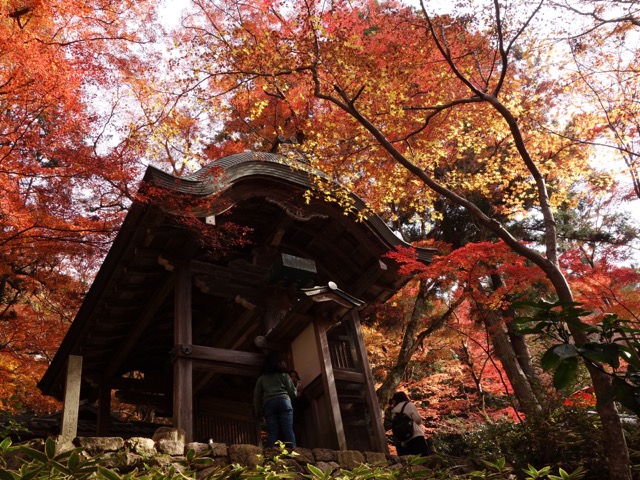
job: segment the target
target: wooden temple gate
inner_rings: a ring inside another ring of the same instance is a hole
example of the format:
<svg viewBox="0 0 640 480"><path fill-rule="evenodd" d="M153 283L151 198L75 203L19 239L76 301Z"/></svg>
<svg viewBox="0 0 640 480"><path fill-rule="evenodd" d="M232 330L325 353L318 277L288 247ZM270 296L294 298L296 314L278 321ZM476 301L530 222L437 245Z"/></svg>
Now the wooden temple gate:
<svg viewBox="0 0 640 480"><path fill-rule="evenodd" d="M38 387L46 394L63 398L66 364L69 357L82 357L80 396L99 405L98 435L109 435L109 421L113 397L153 412L185 430L188 440L261 444L260 426L252 411L252 391L266 351L277 348L305 382L303 405L295 412L300 447L386 451L387 445L359 321L377 303L384 302L408 281L384 254L402 243L376 215L360 221L337 205L316 199L307 203L303 194L310 185L310 175L301 164L294 168L277 155L248 152L220 159L189 177L179 179L150 167L142 184L198 200L195 212L201 223L195 228L181 220L181 212L153 202L135 202L57 354ZM202 237L229 224L245 226L246 242L227 248L211 248ZM418 248L419 259L428 263L433 252ZM352 196L356 208L365 208L361 201Z"/></svg>

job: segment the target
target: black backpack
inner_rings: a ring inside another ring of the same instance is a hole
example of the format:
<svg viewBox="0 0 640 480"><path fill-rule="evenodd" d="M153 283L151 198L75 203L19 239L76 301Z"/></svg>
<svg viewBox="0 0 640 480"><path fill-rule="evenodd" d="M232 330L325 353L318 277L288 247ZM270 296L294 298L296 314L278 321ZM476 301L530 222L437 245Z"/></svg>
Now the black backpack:
<svg viewBox="0 0 640 480"><path fill-rule="evenodd" d="M397 442L404 442L410 440L413 436L414 431L413 424L414 423L410 416L404 413L404 410L408 403L406 401L399 413L398 411L393 415L391 427L394 440Z"/></svg>

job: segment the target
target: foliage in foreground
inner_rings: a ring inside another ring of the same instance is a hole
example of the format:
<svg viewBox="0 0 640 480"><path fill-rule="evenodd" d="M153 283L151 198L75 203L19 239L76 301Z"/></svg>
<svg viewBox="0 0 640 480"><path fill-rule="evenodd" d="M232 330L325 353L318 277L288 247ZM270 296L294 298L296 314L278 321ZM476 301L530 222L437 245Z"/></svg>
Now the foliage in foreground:
<svg viewBox="0 0 640 480"><path fill-rule="evenodd" d="M439 452L460 457L474 457L497 461L501 458L506 458L516 471L527 469L529 465L551 465L569 470L583 468L588 472L586 478L591 479L608 478L608 470L602 447L601 431L598 416L581 407L550 408L528 417L526 422L520 423L508 421L491 422L464 430L454 427L450 434L442 433L434 436L434 443ZM629 439L629 446L634 447L636 442Z"/></svg>
<svg viewBox="0 0 640 480"><path fill-rule="evenodd" d="M147 468L123 474L107 466L107 460L99 456L91 458L84 455L80 448L56 454L55 442L50 438L46 440L43 452L24 445L13 445L8 437L0 443L0 480L24 480L47 479L60 480L81 479L128 480L176 480L180 479L231 480L251 479L256 480L273 480L299 477L300 473L294 470L287 461L297 454L283 448L280 454L253 469L235 464L223 467L210 467L213 459L195 455L194 450L189 450L183 461L163 469ZM493 462L483 461L486 468L465 473L455 473L456 467L431 469L426 467L427 458L411 457L403 465L375 465L363 464L350 471L345 469L335 473L330 469L324 472L316 466L307 464L303 477L312 480L335 478L356 480L373 479L413 479L436 480L452 479L467 480L510 479L515 478L513 468L502 458ZM518 477L527 480L541 479L558 480L578 480L583 478L585 473L581 467L570 473L559 467L556 475L551 467L535 468L529 465L519 473ZM204 475L203 468L211 469ZM11 464L17 460L19 465L15 466ZM196 470L201 473L196 477Z"/></svg>

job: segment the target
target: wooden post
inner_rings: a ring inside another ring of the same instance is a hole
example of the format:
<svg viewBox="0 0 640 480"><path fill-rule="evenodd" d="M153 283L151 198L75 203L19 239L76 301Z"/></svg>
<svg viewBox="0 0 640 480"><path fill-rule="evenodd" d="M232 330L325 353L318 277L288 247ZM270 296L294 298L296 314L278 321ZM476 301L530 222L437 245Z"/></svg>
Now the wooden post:
<svg viewBox="0 0 640 480"><path fill-rule="evenodd" d="M73 440L77 435L78 420L80 399L81 380L82 368L82 356L69 355L67 363L67 368L64 397L64 401L61 431L60 433L62 437L69 440Z"/></svg>
<svg viewBox="0 0 640 480"><path fill-rule="evenodd" d="M174 427L185 430L187 443L193 441L193 381L192 360L188 356L176 355L174 364L173 399L173 421ZM189 353L192 343L191 269L189 262L180 262L176 267L174 322L174 348L176 353Z"/></svg>
<svg viewBox="0 0 640 480"><path fill-rule="evenodd" d="M347 450L347 445L337 392L327 336L326 322L321 319L316 318L314 321L314 326L320 359L321 376L324 390L328 403L329 420L335 429L337 445L339 450Z"/></svg>
<svg viewBox="0 0 640 480"><path fill-rule="evenodd" d="M375 385L367 355L358 312L355 308L350 311L351 322L354 338L354 344L358 361L366 380L365 389L365 397L371 413L371 425L373 436L373 447L376 451L389 454L381 413L381 409L379 405L374 386Z"/></svg>
<svg viewBox="0 0 640 480"><path fill-rule="evenodd" d="M111 389L108 383L103 383L100 387L99 391L98 410L97 425L96 434L99 436L108 436L110 431L110 425L111 417L110 413L111 401Z"/></svg>

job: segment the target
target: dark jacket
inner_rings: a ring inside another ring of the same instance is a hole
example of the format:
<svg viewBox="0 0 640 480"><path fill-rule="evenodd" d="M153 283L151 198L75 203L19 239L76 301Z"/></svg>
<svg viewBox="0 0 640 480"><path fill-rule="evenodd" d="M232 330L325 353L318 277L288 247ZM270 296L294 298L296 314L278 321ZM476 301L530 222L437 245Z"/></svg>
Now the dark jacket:
<svg viewBox="0 0 640 480"><path fill-rule="evenodd" d="M296 389L288 373L285 372L281 373L270 373L261 375L258 379L255 386L253 404L254 402L254 410L258 416L262 414L263 405L269 400L276 398L284 398L289 397L291 401L295 400L297 395Z"/></svg>

